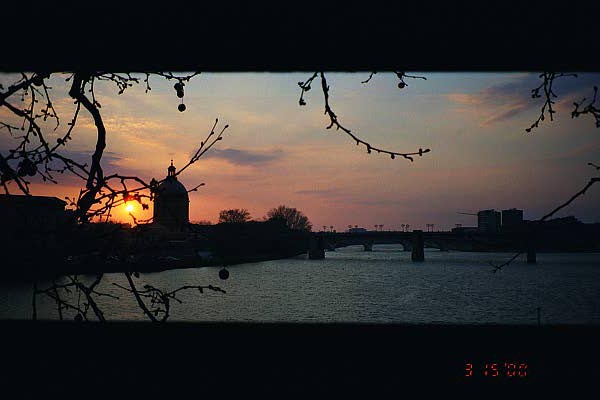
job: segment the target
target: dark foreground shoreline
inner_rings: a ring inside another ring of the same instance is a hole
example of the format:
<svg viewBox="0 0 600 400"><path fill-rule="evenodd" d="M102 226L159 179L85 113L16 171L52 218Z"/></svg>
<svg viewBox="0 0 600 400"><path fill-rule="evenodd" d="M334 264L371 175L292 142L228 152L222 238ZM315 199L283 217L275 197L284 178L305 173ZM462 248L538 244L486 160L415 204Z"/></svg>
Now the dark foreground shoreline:
<svg viewBox="0 0 600 400"><path fill-rule="evenodd" d="M159 398L199 398L211 395L227 396L239 393L244 395L273 394L286 398L295 395L355 395L404 397L409 389L424 395L440 390L461 393L471 392L494 395L500 392L537 394L593 389L600 378L599 347L600 325L515 326L507 325L434 325L191 323L170 322L163 325L141 322L86 323L39 321L0 321L4 344L0 375L3 392L9 390L25 397L56 396L71 398L104 397ZM501 369L497 378L490 369L488 376L483 373L485 364L527 363L526 376L509 376ZM474 365L473 376L467 377L466 363Z"/></svg>

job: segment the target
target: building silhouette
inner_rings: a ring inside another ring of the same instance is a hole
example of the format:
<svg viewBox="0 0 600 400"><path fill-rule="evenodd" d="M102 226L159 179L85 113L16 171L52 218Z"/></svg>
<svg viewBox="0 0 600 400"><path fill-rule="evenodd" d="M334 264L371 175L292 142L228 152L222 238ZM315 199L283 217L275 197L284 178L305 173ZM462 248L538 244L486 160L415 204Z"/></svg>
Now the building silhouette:
<svg viewBox="0 0 600 400"><path fill-rule="evenodd" d="M523 225L523 210L512 208L513 209L502 210L502 230L510 230L514 229L519 228Z"/></svg>
<svg viewBox="0 0 600 400"><path fill-rule="evenodd" d="M478 231L485 233L496 233L500 230L501 222L501 213L492 209L482 210L477 213L478 221Z"/></svg>
<svg viewBox="0 0 600 400"><path fill-rule="evenodd" d="M0 220L5 230L7 229L34 232L53 231L67 222L71 213L65 211L66 202L55 197L0 194Z"/></svg>
<svg viewBox="0 0 600 400"><path fill-rule="evenodd" d="M164 181L157 188L154 195L154 201L153 220L154 224L161 225L172 231L181 231L189 224L189 198L187 188L176 178L176 169L171 159L171 164L168 168L168 174Z"/></svg>

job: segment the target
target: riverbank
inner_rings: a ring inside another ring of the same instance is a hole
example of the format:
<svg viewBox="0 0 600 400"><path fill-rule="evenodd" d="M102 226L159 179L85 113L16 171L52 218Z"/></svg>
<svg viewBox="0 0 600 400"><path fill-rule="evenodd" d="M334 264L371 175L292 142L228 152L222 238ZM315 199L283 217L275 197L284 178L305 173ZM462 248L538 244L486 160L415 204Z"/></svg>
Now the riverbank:
<svg viewBox="0 0 600 400"><path fill-rule="evenodd" d="M79 263L47 264L40 268L21 266L17 268L7 268L0 276L0 282L30 282L44 280L48 281L66 275L87 275L101 273L118 273L131 272L144 273L159 272L177 269L198 268L216 266L221 266L225 267L233 265L283 259L300 256L304 253L268 253L239 256L208 258L204 259L193 256L179 258L171 257L143 260L128 263L114 262L96 262L92 261Z"/></svg>
<svg viewBox="0 0 600 400"><path fill-rule="evenodd" d="M202 226L191 225L183 232L173 232L156 225L140 225L134 228L125 227L119 224L92 224L73 226L54 232L18 232L12 235L4 232L1 240L5 246L3 257L3 269L0 275L0 281L28 281L48 279L67 274L86 274L120 272L157 272L176 269L231 265L288 258L307 253L309 233L290 230L278 221L238 223Z"/></svg>

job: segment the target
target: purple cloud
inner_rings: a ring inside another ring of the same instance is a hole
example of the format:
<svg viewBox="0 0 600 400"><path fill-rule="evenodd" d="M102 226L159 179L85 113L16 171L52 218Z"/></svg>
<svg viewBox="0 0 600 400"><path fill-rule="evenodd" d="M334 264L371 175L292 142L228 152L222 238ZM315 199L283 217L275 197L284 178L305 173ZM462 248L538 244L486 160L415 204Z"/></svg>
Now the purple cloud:
<svg viewBox="0 0 600 400"><path fill-rule="evenodd" d="M225 160L236 165L249 165L266 164L281 159L284 154L282 150L266 151L249 151L228 148L224 149L211 149L202 157L209 158L216 158Z"/></svg>

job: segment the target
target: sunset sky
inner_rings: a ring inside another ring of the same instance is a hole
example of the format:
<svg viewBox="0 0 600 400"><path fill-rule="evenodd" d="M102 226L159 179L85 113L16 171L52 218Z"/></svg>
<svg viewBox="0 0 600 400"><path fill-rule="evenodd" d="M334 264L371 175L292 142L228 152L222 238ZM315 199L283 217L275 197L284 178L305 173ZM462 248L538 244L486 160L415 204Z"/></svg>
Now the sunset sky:
<svg viewBox="0 0 600 400"><path fill-rule="evenodd" d="M271 208L283 204L303 210L318 231L324 225L343 231L349 224L372 228L374 224L384 224L384 229L400 229L401 223L423 229L432 222L438 229L476 225L476 217L456 214L484 209L522 208L526 219L537 219L581 189L597 172L586 163L600 164L600 131L591 115L571 119L572 103L593 95L592 86L600 84L600 74L581 74L578 78L564 77L555 81L555 92L559 95L554 122L547 120L529 134L524 131L538 116L544 100L531 98L531 89L539 85L538 73L417 73L428 80L407 79L408 87L399 90L395 74L378 72L368 84L362 84L369 73L328 73L331 104L341 123L372 145L395 151L414 151L421 147L432 151L411 161L368 152L341 131L325 130L328 122L318 79L305 97L307 106L298 106L300 91L297 82L309 79L311 73L203 73L185 85L186 112L180 113L172 81L151 77L152 90L145 94L143 83L119 96L113 83L102 83L95 89L108 134L104 163L105 173L118 172L148 179L165 177L171 157L176 167L184 165L219 117L219 126L230 124L221 142L182 175L180 179L189 189L202 182L207 185L190 194L190 219L217 222L220 209L245 208L258 220ZM91 118L83 110L69 146L61 152L81 161L89 159L95 145L95 129ZM600 222L600 186L593 188L559 215L574 215L585 222ZM51 138L63 134L74 107L64 74L51 78L52 95L63 122ZM64 175L59 185L34 183L33 194L76 197L83 181ZM14 142L5 130L0 132L0 150L4 155ZM127 222L126 211L120 210L114 217ZM152 215L137 208L133 214L142 218ZM6 86L12 76L0 74L0 82Z"/></svg>

